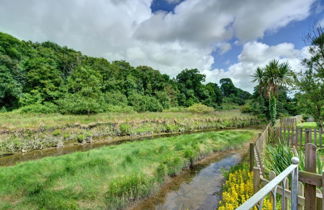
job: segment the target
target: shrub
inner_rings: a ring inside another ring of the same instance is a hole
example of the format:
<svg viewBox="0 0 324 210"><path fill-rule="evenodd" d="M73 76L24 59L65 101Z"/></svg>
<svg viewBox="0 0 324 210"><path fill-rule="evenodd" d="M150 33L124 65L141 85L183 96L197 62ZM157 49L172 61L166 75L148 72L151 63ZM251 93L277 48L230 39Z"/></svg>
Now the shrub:
<svg viewBox="0 0 324 210"><path fill-rule="evenodd" d="M58 112L58 108L55 104L51 103L46 103L44 104L34 104L25 106L19 109L19 112L22 113L41 113L43 114L54 113Z"/></svg>
<svg viewBox="0 0 324 210"><path fill-rule="evenodd" d="M108 92L104 94L104 99L105 103L110 104L108 105L118 106L122 107L127 106L128 102L127 97L123 94L119 92Z"/></svg>
<svg viewBox="0 0 324 210"><path fill-rule="evenodd" d="M124 113L133 113L135 112L133 107L129 106L122 106L112 105L108 104L105 109L105 111L109 112Z"/></svg>
<svg viewBox="0 0 324 210"><path fill-rule="evenodd" d="M130 135L131 133L131 127L132 129L131 125L130 125L126 123L122 123L124 124L120 124L119 128L121 136L122 135Z"/></svg>
<svg viewBox="0 0 324 210"><path fill-rule="evenodd" d="M62 99L58 100L59 107L59 111L63 114L89 114L98 113L103 111L102 106L103 102L101 97L97 98L85 97L81 95L77 94L68 94Z"/></svg>
<svg viewBox="0 0 324 210"><path fill-rule="evenodd" d="M187 112L188 111L187 108L179 106L175 107L172 107L168 109L163 110L163 112Z"/></svg>
<svg viewBox="0 0 324 210"><path fill-rule="evenodd" d="M215 110L211 107L205 106L207 105L199 104L195 104L191 106L186 109L190 112L197 113L209 113L214 111Z"/></svg>
<svg viewBox="0 0 324 210"><path fill-rule="evenodd" d="M133 94L128 97L129 105L133 106L135 110L135 111L140 112L150 111L153 112L161 112L163 109L162 105L159 102L156 98L149 96L142 95L138 94Z"/></svg>

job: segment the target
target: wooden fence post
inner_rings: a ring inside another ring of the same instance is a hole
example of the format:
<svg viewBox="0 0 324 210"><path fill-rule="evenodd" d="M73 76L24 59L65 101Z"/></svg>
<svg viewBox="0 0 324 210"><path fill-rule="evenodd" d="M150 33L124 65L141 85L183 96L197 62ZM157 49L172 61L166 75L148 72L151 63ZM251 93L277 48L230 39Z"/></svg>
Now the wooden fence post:
<svg viewBox="0 0 324 210"><path fill-rule="evenodd" d="M307 143L305 147L305 171L316 173L316 147L314 144L308 143ZM316 208L316 187L315 185L305 184L305 209L310 210L315 210Z"/></svg>
<svg viewBox="0 0 324 210"><path fill-rule="evenodd" d="M310 138L310 130L308 129L305 130L305 135L306 139L305 142L306 140L305 144L306 144L310 143L311 139Z"/></svg>
<svg viewBox="0 0 324 210"><path fill-rule="evenodd" d="M250 143L249 152L250 167L250 168L251 173L253 171L254 163L255 159L254 161L254 148L255 144L254 143Z"/></svg>
<svg viewBox="0 0 324 210"><path fill-rule="evenodd" d="M260 168L256 167L254 167L253 170L253 185L254 193L258 192L260 185L261 179L260 181L260 176L261 172Z"/></svg>
<svg viewBox="0 0 324 210"><path fill-rule="evenodd" d="M322 210L324 210L324 170L322 173Z"/></svg>

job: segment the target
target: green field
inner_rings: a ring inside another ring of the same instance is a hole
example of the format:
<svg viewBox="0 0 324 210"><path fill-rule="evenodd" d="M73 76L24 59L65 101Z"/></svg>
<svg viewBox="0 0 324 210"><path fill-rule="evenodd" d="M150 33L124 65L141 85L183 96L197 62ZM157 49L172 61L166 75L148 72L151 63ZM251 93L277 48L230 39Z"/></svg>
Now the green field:
<svg viewBox="0 0 324 210"><path fill-rule="evenodd" d="M175 137L161 138L136 142L131 142L119 145L105 147L85 152L79 152L57 157L50 157L34 161L25 162L14 166L0 168L0 209L114 209L124 207L137 200L147 196L159 187L166 177L175 175L200 158L213 152L237 148L242 148L243 143L247 142L255 136L258 131L252 130L234 130L232 131L224 131L182 135Z"/></svg>
<svg viewBox="0 0 324 210"><path fill-rule="evenodd" d="M297 126L299 128L318 128L318 124L317 126L316 122L305 122L301 123L298 123Z"/></svg>
<svg viewBox="0 0 324 210"><path fill-rule="evenodd" d="M0 152L8 153L15 152L38 150L51 147L61 147L66 145L70 145L88 143L94 141L106 141L113 142L125 137L133 138L145 136L153 136L168 133L181 133L195 131L200 131L209 129L240 128L255 125L259 125L261 121L255 117L247 114L243 114L238 110L213 112L208 114L187 112L133 113L128 114L118 113L105 113L93 115L72 115L50 114L43 115L29 114L4 113L0 114Z"/></svg>

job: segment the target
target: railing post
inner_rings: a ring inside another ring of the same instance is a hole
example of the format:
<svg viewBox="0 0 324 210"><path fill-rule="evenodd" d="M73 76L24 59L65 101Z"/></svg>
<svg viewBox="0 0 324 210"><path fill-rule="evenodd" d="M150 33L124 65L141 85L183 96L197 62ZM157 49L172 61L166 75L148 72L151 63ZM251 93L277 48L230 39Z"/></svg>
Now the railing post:
<svg viewBox="0 0 324 210"><path fill-rule="evenodd" d="M295 170L292 173L291 193L291 209L293 210L297 210L298 206L298 166L297 166ZM299 164L299 159L295 157L293 157L292 160L292 164L297 165Z"/></svg>
<svg viewBox="0 0 324 210"><path fill-rule="evenodd" d="M260 168L256 167L254 167L253 170L253 185L254 193L255 193L259 190L260 182Z"/></svg>
<svg viewBox="0 0 324 210"><path fill-rule="evenodd" d="M306 140L305 144L310 143L310 131L311 130L307 129L305 131L306 136L305 134Z"/></svg>
<svg viewBox="0 0 324 210"><path fill-rule="evenodd" d="M314 144L308 143L305 147L305 171L316 173L316 147ZM316 208L316 187L315 185L305 184L305 209L310 210L315 210Z"/></svg>
<svg viewBox="0 0 324 210"><path fill-rule="evenodd" d="M254 145L255 147L254 143L250 143L249 152L250 166L250 171L252 172L253 171L254 163L255 159L254 161Z"/></svg>

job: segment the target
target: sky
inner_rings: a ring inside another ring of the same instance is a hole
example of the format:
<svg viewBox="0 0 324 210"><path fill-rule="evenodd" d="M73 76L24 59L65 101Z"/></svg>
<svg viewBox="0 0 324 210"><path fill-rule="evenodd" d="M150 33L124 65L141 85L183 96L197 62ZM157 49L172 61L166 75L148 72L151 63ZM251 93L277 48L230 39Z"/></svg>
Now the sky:
<svg viewBox="0 0 324 210"><path fill-rule="evenodd" d="M272 59L277 59L281 62L287 62L297 72L303 69L300 61L309 56L308 49L308 43L304 41L307 34L316 26L324 26L324 0L186 0L42 0L0 0L0 31L10 34L24 40L31 40L36 42L51 41L80 51L87 55L106 58L110 61L117 60L126 60L135 66L142 65L148 65L173 77L184 69L198 68L201 73L206 74L206 82L218 82L222 78L228 77L232 79L235 85L247 91L254 91L251 76L258 66L263 67Z"/></svg>

